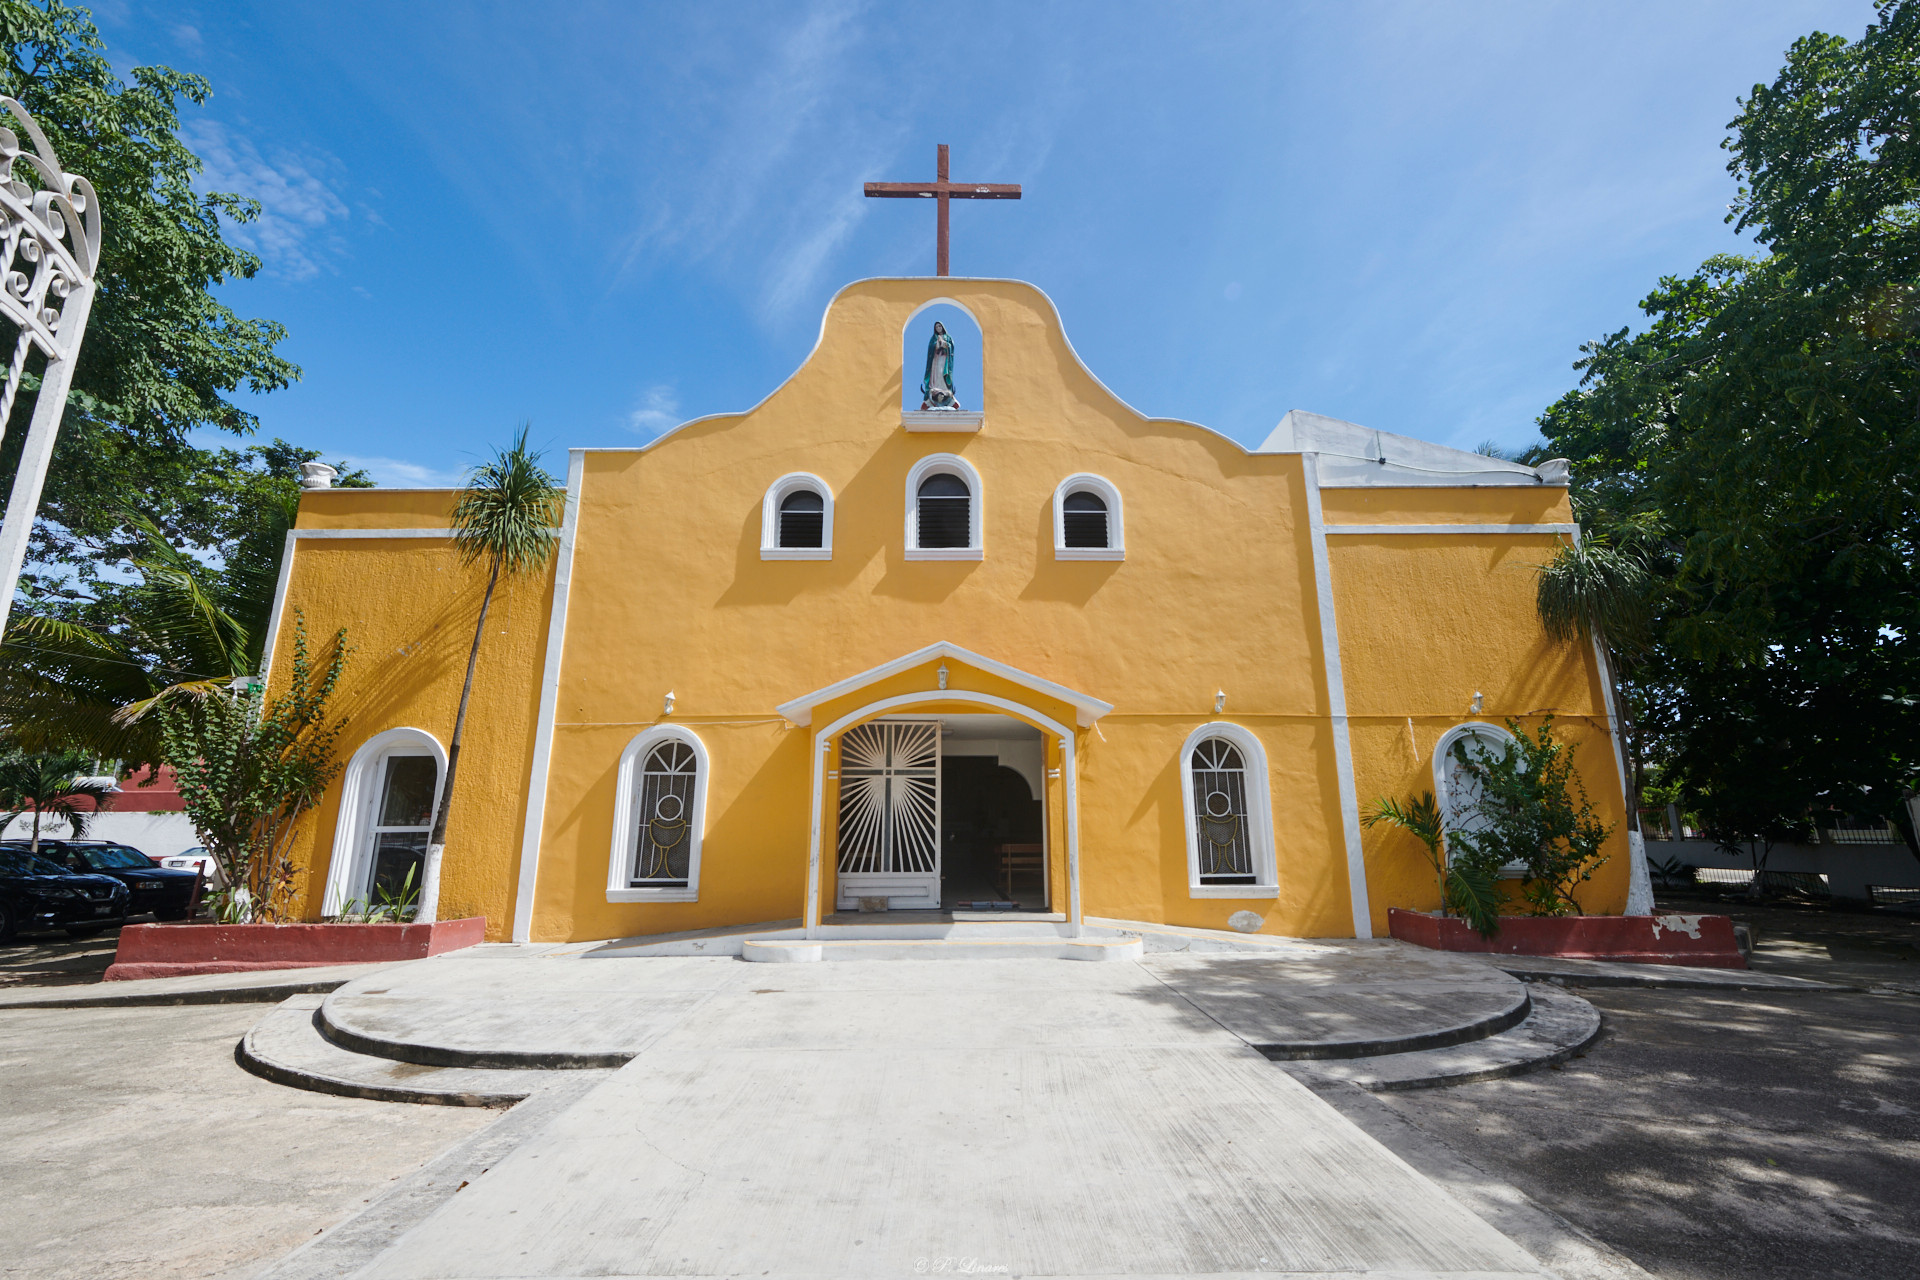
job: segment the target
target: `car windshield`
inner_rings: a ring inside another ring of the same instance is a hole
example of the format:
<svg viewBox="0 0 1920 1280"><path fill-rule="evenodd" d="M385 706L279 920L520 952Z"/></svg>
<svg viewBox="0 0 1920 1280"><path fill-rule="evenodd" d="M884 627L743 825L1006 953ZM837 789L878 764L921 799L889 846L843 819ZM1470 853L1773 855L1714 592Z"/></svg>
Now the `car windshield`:
<svg viewBox="0 0 1920 1280"><path fill-rule="evenodd" d="M74 853L89 867L96 870L113 869L150 869L153 864L146 856L133 849L122 846L105 845L101 846L69 846L70 851Z"/></svg>
<svg viewBox="0 0 1920 1280"><path fill-rule="evenodd" d="M42 858L34 857L29 850L0 848L0 874L14 876L66 875L67 870Z"/></svg>

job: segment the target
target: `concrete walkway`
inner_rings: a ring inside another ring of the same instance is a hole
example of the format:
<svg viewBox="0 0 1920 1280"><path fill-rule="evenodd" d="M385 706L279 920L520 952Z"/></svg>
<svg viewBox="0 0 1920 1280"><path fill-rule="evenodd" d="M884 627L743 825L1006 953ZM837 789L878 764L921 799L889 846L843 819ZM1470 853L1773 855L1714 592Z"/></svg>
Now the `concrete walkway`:
<svg viewBox="0 0 1920 1280"><path fill-rule="evenodd" d="M1539 1276L1539 1263L1351 1124L1146 966L1034 961L756 966L702 959L655 962L662 1001L645 1016L630 1007L574 1044L633 1043L639 1054L485 1171L357 1273L373 1278L656 1276L898 1276L949 1273L1073 1276L1262 1275ZM548 989L614 966L558 958L510 966ZM470 1015L501 1003L507 967L458 966L491 990L468 992ZM374 1000L383 976L349 985L333 998ZM407 970L408 985L455 967L433 960Z"/></svg>

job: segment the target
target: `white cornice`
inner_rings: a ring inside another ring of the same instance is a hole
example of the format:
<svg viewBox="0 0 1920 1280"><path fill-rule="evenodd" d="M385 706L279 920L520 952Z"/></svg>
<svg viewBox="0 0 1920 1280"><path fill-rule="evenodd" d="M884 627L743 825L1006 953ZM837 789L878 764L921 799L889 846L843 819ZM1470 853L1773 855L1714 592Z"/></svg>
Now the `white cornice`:
<svg viewBox="0 0 1920 1280"><path fill-rule="evenodd" d="M1114 705L947 642L940 641L777 706L776 710L797 727L809 727L815 707L934 660L948 658L1075 707L1078 725L1089 726L1113 710ZM941 690L929 690L927 697L937 698Z"/></svg>

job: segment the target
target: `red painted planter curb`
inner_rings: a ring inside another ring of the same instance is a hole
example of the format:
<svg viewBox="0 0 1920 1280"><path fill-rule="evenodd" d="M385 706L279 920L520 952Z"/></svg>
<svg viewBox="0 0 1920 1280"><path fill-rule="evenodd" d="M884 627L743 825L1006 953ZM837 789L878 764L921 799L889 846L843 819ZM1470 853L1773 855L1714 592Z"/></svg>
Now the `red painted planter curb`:
<svg viewBox="0 0 1920 1280"><path fill-rule="evenodd" d="M1717 915L1675 914L1636 916L1500 917L1500 928L1492 938L1484 938L1460 919L1395 908L1389 910L1390 934L1396 939L1433 949L1486 954L1549 956L1560 958L1747 969L1729 917Z"/></svg>
<svg viewBox="0 0 1920 1280"><path fill-rule="evenodd" d="M422 924L297 924L277 925L161 924L124 926L121 931L115 960L104 976L104 981L419 959L471 946L485 940L484 916Z"/></svg>

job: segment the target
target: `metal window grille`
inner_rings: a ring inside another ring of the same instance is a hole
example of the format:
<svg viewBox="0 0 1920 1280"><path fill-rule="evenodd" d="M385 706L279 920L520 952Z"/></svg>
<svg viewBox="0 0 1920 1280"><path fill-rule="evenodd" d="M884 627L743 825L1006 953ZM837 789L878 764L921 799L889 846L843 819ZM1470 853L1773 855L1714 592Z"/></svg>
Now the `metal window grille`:
<svg viewBox="0 0 1920 1280"><path fill-rule="evenodd" d="M670 740L650 752L638 781L637 828L628 887L663 888L686 888L689 882L694 795L698 764L692 748L685 743Z"/></svg>
<svg viewBox="0 0 1920 1280"><path fill-rule="evenodd" d="M874 721L851 728L841 737L839 837L839 869L842 874L927 873L937 868L939 811L939 725L934 722Z"/></svg>
<svg viewBox="0 0 1920 1280"><path fill-rule="evenodd" d="M1097 495L1089 492L1077 492L1066 495L1062 502L1064 545L1069 548L1109 548L1108 511L1105 502Z"/></svg>
<svg viewBox="0 0 1920 1280"><path fill-rule="evenodd" d="M964 481L950 474L938 474L929 477L920 485L917 497L918 542L920 548L965 548L971 545L970 511L971 495Z"/></svg>
<svg viewBox="0 0 1920 1280"><path fill-rule="evenodd" d="M779 534L778 545L782 548L820 548L823 544L824 518L824 499L818 494L805 489L787 495L781 502L779 512Z"/></svg>
<svg viewBox="0 0 1920 1280"><path fill-rule="evenodd" d="M1245 769L1240 752L1225 739L1211 738L1201 742L1192 750L1191 769L1200 884L1252 884L1256 882L1249 832Z"/></svg>

